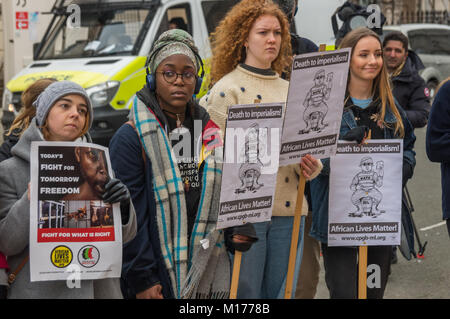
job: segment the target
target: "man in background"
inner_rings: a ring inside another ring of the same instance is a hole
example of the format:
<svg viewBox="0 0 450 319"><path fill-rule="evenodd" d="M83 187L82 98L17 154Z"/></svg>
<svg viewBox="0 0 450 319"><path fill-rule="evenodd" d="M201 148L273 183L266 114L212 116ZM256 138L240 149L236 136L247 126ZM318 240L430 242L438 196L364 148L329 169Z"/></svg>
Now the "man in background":
<svg viewBox="0 0 450 319"><path fill-rule="evenodd" d="M419 57L412 51L408 49L408 39L403 33L395 31L386 35L383 42L383 51L387 69L390 75L393 85L393 93L398 102L405 111L409 120L414 128L419 128L424 127L427 123L429 112L431 107L429 98L430 94L423 79L418 72L425 67Z"/></svg>
<svg viewBox="0 0 450 319"><path fill-rule="evenodd" d="M425 67L422 62L415 52L408 50L409 45L408 38L402 32L394 31L386 35L383 42L383 52L387 67L393 86L393 94L400 105L405 111L408 119L411 123L414 129L423 127L427 124L429 113L431 108L430 101L430 93L423 79L418 72ZM393 248L392 263L396 264L398 259L395 245ZM404 205L402 205L402 214L407 216Z"/></svg>

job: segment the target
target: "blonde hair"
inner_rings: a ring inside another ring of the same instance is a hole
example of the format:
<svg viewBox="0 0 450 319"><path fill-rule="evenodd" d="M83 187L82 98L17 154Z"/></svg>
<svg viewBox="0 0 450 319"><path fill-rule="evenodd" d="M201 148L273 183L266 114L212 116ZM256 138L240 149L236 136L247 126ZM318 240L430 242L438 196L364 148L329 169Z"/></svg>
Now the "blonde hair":
<svg viewBox="0 0 450 319"><path fill-rule="evenodd" d="M374 80L371 94L378 95L381 100L381 109L377 116L378 123L380 123L384 126L389 126L384 120L386 112L386 108L389 107L397 120L395 124L394 132L399 137L404 137L404 125L399 111L396 106L387 70L384 62L384 57L382 54L383 64L380 72ZM362 27L349 32L342 40L338 48L352 48L352 58L353 56L355 47L360 40L368 36L375 38L380 44L380 48L383 48L382 43L378 35L370 29ZM351 75L349 75L348 81L351 82Z"/></svg>
<svg viewBox="0 0 450 319"><path fill-rule="evenodd" d="M242 0L231 9L217 27L215 31L211 36L211 44L213 56L211 63L211 67L210 76L211 80L210 87L224 76L236 68L238 64L244 62L246 56L244 44L248 38L251 29L255 21L262 15L270 15L276 17L279 21L281 28L281 38L282 36L280 51L277 58L273 61L271 66L273 70L280 74L288 71L291 61L291 41L289 27L289 23L285 15L278 5L269 0Z"/></svg>
<svg viewBox="0 0 450 319"><path fill-rule="evenodd" d="M7 136L13 134L17 136L21 136L23 132L27 129L33 117L35 117L36 109L33 103L42 92L51 84L58 81L56 79L50 78L44 78L38 80L32 84L22 93L21 98L21 103L22 107L18 115L13 122L6 135Z"/></svg>

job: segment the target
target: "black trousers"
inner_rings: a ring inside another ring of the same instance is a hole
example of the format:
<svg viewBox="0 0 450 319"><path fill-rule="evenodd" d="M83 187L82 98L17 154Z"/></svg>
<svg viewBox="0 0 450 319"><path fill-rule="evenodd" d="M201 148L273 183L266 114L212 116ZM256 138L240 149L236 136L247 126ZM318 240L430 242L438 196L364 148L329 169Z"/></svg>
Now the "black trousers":
<svg viewBox="0 0 450 319"><path fill-rule="evenodd" d="M331 299L358 299L358 253L359 249L354 247L330 247L322 243L322 249L324 261L325 275L326 284L329 290ZM372 272L368 271L368 276L367 299L382 299L383 297L390 271L392 251L392 246L368 246L368 258L367 262L368 268L374 264L380 267L370 267L374 269Z"/></svg>

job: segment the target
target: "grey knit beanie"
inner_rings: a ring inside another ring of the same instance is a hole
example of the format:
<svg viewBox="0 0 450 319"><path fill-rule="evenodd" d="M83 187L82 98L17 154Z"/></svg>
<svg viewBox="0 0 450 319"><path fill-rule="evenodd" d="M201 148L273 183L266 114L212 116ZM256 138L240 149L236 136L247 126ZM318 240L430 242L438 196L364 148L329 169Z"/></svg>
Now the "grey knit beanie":
<svg viewBox="0 0 450 319"><path fill-rule="evenodd" d="M36 120L38 125L41 126L45 123L46 119L51 108L58 100L65 96L73 94L79 95L85 98L88 107L89 117L90 119L89 128L91 127L93 120L93 111L91 102L85 90L79 85L73 82L69 81L59 81L53 83L46 88L38 97L33 104L36 108Z"/></svg>

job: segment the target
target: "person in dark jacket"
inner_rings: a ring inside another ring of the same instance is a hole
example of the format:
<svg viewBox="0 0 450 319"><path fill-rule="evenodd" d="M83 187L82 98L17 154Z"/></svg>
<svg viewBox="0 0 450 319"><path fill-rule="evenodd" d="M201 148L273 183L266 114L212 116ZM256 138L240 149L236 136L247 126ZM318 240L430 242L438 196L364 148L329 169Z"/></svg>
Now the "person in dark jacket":
<svg viewBox="0 0 450 319"><path fill-rule="evenodd" d="M397 101L404 109L409 120L414 128L419 128L424 127L427 123L430 107L430 94L423 79L418 72L424 68L423 63L414 51L408 49L408 39L402 32L394 31L385 36L383 43L383 53L386 61L386 65L393 85L393 94ZM414 242L411 227L404 225L406 233L411 233L406 237L410 238L409 243L409 250L413 251ZM410 218L405 206L402 206L402 214L406 220ZM396 264L397 260L396 247L393 248L392 263Z"/></svg>
<svg viewBox="0 0 450 319"><path fill-rule="evenodd" d="M438 90L432 105L426 135L426 152L430 161L441 163L442 204L443 219L446 220L448 230L450 236L450 149L450 77L443 82Z"/></svg>
<svg viewBox="0 0 450 319"><path fill-rule="evenodd" d="M427 123L430 107L430 93L423 79L418 72L425 67L422 62L415 52L408 50L408 39L403 33L395 31L390 33L384 38L383 45L383 51L386 61L386 65L393 84L393 94L397 101L406 112L407 116L414 128L419 128L424 127Z"/></svg>

